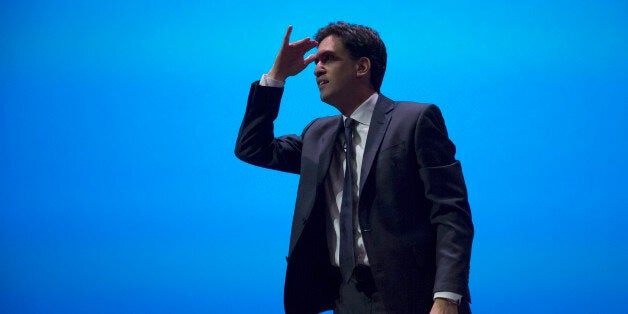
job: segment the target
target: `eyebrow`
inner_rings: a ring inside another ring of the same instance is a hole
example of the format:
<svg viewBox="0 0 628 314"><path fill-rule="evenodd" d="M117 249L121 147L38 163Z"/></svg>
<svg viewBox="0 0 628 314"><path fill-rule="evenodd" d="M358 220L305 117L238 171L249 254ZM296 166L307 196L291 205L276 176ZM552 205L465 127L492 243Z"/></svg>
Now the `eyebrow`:
<svg viewBox="0 0 628 314"><path fill-rule="evenodd" d="M323 52L318 54L318 55L323 56L336 56L336 54L334 52L330 51L323 51Z"/></svg>
<svg viewBox="0 0 628 314"><path fill-rule="evenodd" d="M319 64L318 63L321 58L337 58L338 56L337 54L331 51L323 51L322 53L318 54L315 60L315 64Z"/></svg>

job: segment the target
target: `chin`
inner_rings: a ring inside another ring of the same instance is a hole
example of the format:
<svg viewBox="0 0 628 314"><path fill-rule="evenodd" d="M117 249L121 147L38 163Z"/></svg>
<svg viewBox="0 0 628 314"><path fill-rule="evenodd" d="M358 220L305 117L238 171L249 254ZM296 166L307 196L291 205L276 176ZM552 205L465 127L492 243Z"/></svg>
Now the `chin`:
<svg viewBox="0 0 628 314"><path fill-rule="evenodd" d="M328 99L330 98L321 97L321 101L334 107L338 107L334 104L333 100Z"/></svg>
<svg viewBox="0 0 628 314"><path fill-rule="evenodd" d="M326 102L324 103L329 103L329 95L328 95L321 93L320 96L321 101Z"/></svg>
<svg viewBox="0 0 628 314"><path fill-rule="evenodd" d="M339 110L340 112L340 107L332 100L328 99L330 98L325 98L321 97L321 101Z"/></svg>

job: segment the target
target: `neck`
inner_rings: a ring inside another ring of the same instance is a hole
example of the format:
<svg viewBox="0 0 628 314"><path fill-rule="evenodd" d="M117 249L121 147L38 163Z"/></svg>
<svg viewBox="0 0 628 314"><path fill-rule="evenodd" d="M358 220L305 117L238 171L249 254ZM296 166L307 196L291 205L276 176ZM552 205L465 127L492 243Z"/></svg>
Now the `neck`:
<svg viewBox="0 0 628 314"><path fill-rule="evenodd" d="M352 116L350 115L375 92L372 88L366 88L358 90L354 94L349 97L346 102L341 103L334 105L344 116L348 117Z"/></svg>

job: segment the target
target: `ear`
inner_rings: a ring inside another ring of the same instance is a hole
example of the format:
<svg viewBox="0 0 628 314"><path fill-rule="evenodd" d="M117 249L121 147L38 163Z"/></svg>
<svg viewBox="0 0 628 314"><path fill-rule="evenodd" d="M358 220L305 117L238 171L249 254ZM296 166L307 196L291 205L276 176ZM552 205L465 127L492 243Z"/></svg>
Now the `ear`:
<svg viewBox="0 0 628 314"><path fill-rule="evenodd" d="M370 75L371 66L371 62L369 58L365 57L361 57L356 63L356 76L359 78L364 77Z"/></svg>

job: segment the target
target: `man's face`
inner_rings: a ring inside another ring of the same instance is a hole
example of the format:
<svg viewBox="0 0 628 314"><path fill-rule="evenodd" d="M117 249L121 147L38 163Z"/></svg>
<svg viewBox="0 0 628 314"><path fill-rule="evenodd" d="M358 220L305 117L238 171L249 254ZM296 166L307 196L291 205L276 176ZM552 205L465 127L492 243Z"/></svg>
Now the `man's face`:
<svg viewBox="0 0 628 314"><path fill-rule="evenodd" d="M320 97L322 101L337 107L344 105L351 100L351 94L356 82L356 76L357 62L352 59L349 53L345 48L340 38L334 35L331 35L324 38L319 44L317 53L316 66L314 73L316 77L316 81L320 92Z"/></svg>

